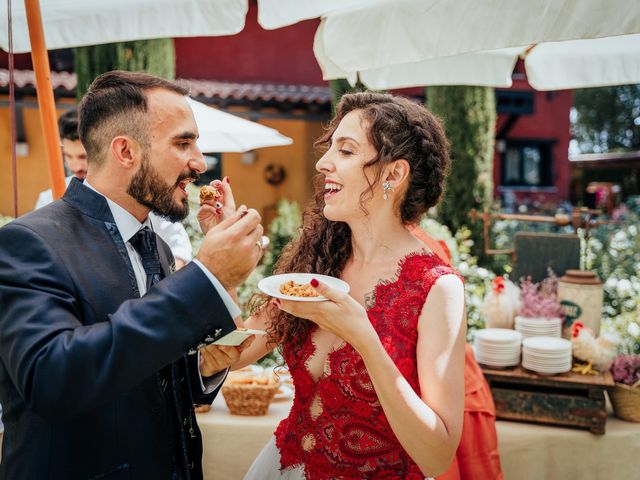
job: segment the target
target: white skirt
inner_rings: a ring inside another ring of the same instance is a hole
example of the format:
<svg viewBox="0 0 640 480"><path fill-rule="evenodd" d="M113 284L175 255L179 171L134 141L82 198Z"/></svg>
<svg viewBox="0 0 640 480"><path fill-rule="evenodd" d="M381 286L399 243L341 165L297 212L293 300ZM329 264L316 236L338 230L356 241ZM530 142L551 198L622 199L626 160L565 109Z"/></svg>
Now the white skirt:
<svg viewBox="0 0 640 480"><path fill-rule="evenodd" d="M281 462L280 454L275 442L275 438L273 435L269 441L257 456L244 478L244 480L305 480L304 467L295 467L289 468L281 472L280 470Z"/></svg>

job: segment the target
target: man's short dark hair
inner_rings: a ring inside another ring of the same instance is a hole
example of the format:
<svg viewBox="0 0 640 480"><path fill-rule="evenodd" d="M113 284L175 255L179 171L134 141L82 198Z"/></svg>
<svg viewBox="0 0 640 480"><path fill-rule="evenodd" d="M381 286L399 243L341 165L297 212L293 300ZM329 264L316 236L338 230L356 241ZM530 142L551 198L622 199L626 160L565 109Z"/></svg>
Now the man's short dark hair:
<svg viewBox="0 0 640 480"><path fill-rule="evenodd" d="M151 89L165 89L180 95L189 95L187 89L171 81L141 72L110 71L99 76L95 79L82 99L79 106L79 137L87 151L89 163L100 164L104 159L104 155L107 149L105 142L110 142L116 135L129 135L144 145L148 145L148 124L145 117L148 107L146 92Z"/></svg>
<svg viewBox="0 0 640 480"><path fill-rule="evenodd" d="M76 108L67 111L59 117L58 122L59 133L61 139L65 139L73 141L77 141L79 139L78 126L78 112Z"/></svg>

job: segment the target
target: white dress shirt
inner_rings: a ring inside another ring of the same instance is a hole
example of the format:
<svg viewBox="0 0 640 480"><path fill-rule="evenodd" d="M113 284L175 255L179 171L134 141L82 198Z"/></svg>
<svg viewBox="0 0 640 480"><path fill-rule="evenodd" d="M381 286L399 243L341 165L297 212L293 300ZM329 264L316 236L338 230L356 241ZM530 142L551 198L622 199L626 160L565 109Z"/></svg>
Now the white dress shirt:
<svg viewBox="0 0 640 480"><path fill-rule="evenodd" d="M85 180L84 185L99 194L103 196L106 200L110 209L118 230L125 244L129 258L133 268L139 292L141 297L147 293L146 286L146 280L147 276L142 263L141 257L129 241L142 227L148 227L153 231L153 226L149 216L142 224L130 213L122 207L95 189L89 182ZM240 315L241 311L216 277L200 262L196 259L192 260L205 274L209 279L226 306L232 318L236 318ZM227 369L207 379L206 387L201 376L201 386L204 393L207 394L213 392L225 379L228 369ZM199 352L198 354L198 365L199 363Z"/></svg>

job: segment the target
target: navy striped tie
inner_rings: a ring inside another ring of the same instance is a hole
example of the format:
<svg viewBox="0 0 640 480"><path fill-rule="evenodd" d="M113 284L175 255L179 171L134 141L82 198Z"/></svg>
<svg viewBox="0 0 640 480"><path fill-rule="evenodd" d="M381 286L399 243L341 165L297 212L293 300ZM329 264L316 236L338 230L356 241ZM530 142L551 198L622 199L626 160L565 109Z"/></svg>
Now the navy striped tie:
<svg viewBox="0 0 640 480"><path fill-rule="evenodd" d="M156 234L149 227L144 227L137 232L130 240L131 244L141 257L142 264L147 276L146 281L146 288L148 293L152 286L162 279L162 271L159 257L157 249Z"/></svg>

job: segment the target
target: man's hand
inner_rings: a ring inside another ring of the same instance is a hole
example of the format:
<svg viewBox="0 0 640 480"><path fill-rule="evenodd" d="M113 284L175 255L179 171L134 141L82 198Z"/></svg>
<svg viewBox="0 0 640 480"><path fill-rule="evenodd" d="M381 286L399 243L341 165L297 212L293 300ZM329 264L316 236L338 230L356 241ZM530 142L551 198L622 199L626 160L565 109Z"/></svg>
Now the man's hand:
<svg viewBox="0 0 640 480"><path fill-rule="evenodd" d="M220 208L216 208L216 200L206 201L199 209L197 213L197 218L202 232L206 235L208 231L222 221L232 216L236 210L235 202L228 178L226 176L222 181L218 180L214 180L209 184L222 194L222 203Z"/></svg>
<svg viewBox="0 0 640 480"><path fill-rule="evenodd" d="M210 345L206 346L199 350L200 356L200 362L199 366L200 372L203 377L210 377L229 367L238 361L242 352L251 345L255 338L255 335L248 337L239 346Z"/></svg>
<svg viewBox="0 0 640 480"><path fill-rule="evenodd" d="M256 210L241 207L235 213L208 231L203 241L196 258L219 280L226 290L230 290L236 288L246 279L256 266L263 253L263 248L259 246L263 232L263 228L260 224L261 218Z"/></svg>

